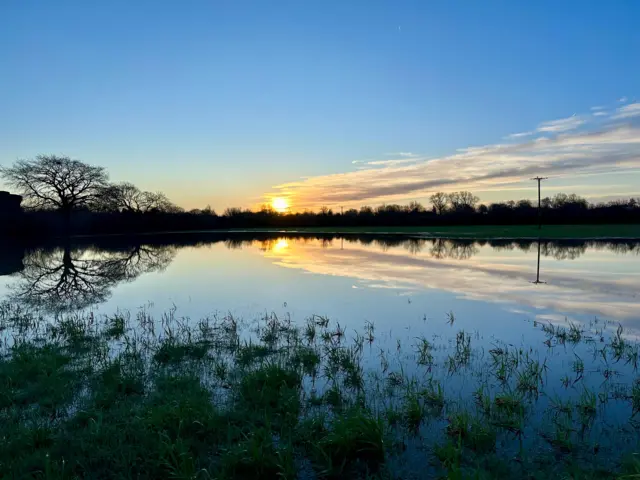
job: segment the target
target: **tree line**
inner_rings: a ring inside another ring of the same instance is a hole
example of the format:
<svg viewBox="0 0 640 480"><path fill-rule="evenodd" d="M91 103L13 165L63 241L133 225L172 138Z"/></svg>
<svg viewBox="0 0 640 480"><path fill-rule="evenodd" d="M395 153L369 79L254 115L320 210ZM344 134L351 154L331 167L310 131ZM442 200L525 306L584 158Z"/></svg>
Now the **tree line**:
<svg viewBox="0 0 640 480"><path fill-rule="evenodd" d="M637 223L640 219L640 201L633 199L594 204L574 194L559 193L542 199L540 208L529 200L511 201L483 204L470 192L435 193L429 197L429 207L414 201L407 205L387 204L376 207L365 206L338 212L328 206L322 207L317 211L289 212L281 213L266 205L256 211L238 208L227 208L220 216L210 207L186 211L173 203L161 192L144 191L129 182L111 183L106 168L91 165L64 156L42 155L34 159L17 161L10 167L0 168L0 176L14 191L22 196L25 212L18 228L24 235L59 234L63 233L90 234L242 228L269 228L330 226L405 226L511 224L536 224L540 213L544 223L553 224L605 223Z"/></svg>

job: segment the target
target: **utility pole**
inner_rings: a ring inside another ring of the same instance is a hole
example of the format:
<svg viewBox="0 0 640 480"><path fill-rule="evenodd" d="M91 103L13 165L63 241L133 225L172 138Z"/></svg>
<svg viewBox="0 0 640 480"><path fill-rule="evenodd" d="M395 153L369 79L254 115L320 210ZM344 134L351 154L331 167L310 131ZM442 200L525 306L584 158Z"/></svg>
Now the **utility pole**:
<svg viewBox="0 0 640 480"><path fill-rule="evenodd" d="M539 223L538 228L541 229L542 216L541 205L541 181L548 179L548 177L538 177L540 176L530 179L532 180L536 180L538 183L538 219Z"/></svg>
<svg viewBox="0 0 640 480"><path fill-rule="evenodd" d="M339 207L341 208L341 215L343 215L343 206Z"/></svg>
<svg viewBox="0 0 640 480"><path fill-rule="evenodd" d="M545 284L548 282L540 281L540 261L541 247L541 243L539 239L538 238L537 253L537 271L536 280L531 282L531 283L536 284Z"/></svg>

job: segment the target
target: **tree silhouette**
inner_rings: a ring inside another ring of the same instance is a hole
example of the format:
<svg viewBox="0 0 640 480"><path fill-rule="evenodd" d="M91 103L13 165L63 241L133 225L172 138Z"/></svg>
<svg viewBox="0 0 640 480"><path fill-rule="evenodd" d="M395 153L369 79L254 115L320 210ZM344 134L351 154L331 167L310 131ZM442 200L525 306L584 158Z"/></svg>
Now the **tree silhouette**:
<svg viewBox="0 0 640 480"><path fill-rule="evenodd" d="M92 209L97 211L114 212L148 213L151 212L174 212L178 210L164 194L159 192L150 192L142 191L136 186L127 182L116 184L112 184L108 185L102 189L97 197Z"/></svg>
<svg viewBox="0 0 640 480"><path fill-rule="evenodd" d="M470 192L464 191L459 192L453 192L448 195L449 201L454 211L459 212L466 211L473 212L477 203L479 202L479 198Z"/></svg>
<svg viewBox="0 0 640 480"><path fill-rule="evenodd" d="M137 245L122 251L100 251L92 249L75 249L69 246L49 250L41 249L27 254L24 260L24 268L18 275L18 282L11 286L10 299L30 307L53 313L69 312L83 309L107 300L113 287L120 283L131 281L146 272L163 270L175 257L175 247L154 247L142 245Z"/></svg>
<svg viewBox="0 0 640 480"><path fill-rule="evenodd" d="M83 207L88 207L96 198L107 183L108 176L104 168L89 165L77 160L73 160L68 157L49 155L39 155L33 160L19 160L13 166L0 169L0 174L8 184L17 190L23 196L25 205L32 208L58 210L68 214L72 210Z"/></svg>
<svg viewBox="0 0 640 480"><path fill-rule="evenodd" d="M440 215L446 212L449 199L446 193L438 192L430 196L430 201L436 213Z"/></svg>

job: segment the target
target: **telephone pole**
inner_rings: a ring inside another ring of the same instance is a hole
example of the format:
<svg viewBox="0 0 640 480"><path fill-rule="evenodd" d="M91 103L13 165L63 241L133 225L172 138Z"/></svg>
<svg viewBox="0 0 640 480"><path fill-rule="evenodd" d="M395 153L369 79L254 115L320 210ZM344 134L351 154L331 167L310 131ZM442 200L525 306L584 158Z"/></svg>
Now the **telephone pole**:
<svg viewBox="0 0 640 480"><path fill-rule="evenodd" d="M536 280L531 282L531 283L536 284L545 284L548 282L540 281L540 264L541 244L540 239L538 239L537 252L537 271Z"/></svg>
<svg viewBox="0 0 640 480"><path fill-rule="evenodd" d="M541 181L548 179L548 177L538 177L540 176L530 179L532 180L536 180L538 183L538 224L539 222L538 228L541 229L542 216L541 205Z"/></svg>

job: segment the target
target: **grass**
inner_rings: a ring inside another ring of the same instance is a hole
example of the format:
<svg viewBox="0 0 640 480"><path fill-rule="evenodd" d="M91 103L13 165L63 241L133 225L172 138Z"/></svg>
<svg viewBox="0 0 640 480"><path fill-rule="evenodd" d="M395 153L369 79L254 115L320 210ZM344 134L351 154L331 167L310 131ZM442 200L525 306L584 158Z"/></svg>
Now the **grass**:
<svg viewBox="0 0 640 480"><path fill-rule="evenodd" d="M443 238L473 238L477 239L508 238L578 239L619 238L640 239L640 225L630 224L614 224L612 225L543 225L542 229L538 229L537 225L514 225L502 226L498 225L440 226L408 227L321 227L270 229L253 229L249 231L260 232L276 231L287 232L339 234L389 233L398 234L425 234L431 236Z"/></svg>
<svg viewBox="0 0 640 480"><path fill-rule="evenodd" d="M532 348L497 343L487 352L473 345L471 334L459 330L441 344L421 336L405 344L392 340L376 349L371 345L377 341L373 324L366 324L363 332L348 340L345 328L322 317L311 317L298 328L288 320L269 315L250 327L231 317L186 324L168 315L156 323L147 316L72 317L43 320L35 314L1 306L0 323L5 338L0 351L0 474L1 478L244 479L353 478L370 479L411 478L638 478L640 464L637 459L640 400L640 380L629 354L638 350L620 328L603 344L627 375L602 383L601 374L574 353L592 334L575 325L563 330L543 325L540 339L564 337L568 345L556 341L552 355L564 355L566 386L556 395L546 378L552 374L545 358ZM410 468L406 477L397 466ZM614 418L627 418L622 424L615 424Z"/></svg>

